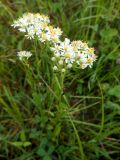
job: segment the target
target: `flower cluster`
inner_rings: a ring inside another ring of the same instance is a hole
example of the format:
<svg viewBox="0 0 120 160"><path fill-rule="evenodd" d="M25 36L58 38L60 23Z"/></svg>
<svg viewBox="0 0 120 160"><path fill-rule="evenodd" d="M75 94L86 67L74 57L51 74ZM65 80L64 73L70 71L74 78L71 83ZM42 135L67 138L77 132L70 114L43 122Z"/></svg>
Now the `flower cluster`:
<svg viewBox="0 0 120 160"><path fill-rule="evenodd" d="M89 66L90 67L92 67L93 63L96 59L96 55L94 53L94 48L89 48L87 44L88 43L83 43L82 41L78 40L79 41L75 41L69 42L71 41L67 38L64 38L66 39L62 42L57 43L50 49L54 52L54 56L52 57L52 61L56 62L55 63L54 70L60 70L60 69L64 72L66 68L69 68L74 67L79 65L80 67L80 68L84 69Z"/></svg>
<svg viewBox="0 0 120 160"><path fill-rule="evenodd" d="M18 58L22 61L24 59L29 59L32 55L32 53L28 51L21 51L19 52L18 53Z"/></svg>
<svg viewBox="0 0 120 160"><path fill-rule="evenodd" d="M58 70L59 71L65 72L66 68L76 67L80 66L80 68L84 69L89 66L90 67L92 67L93 63L96 59L96 55L94 53L94 48L89 48L87 44L88 43L83 42L79 40L75 41L72 41L72 42L67 38L63 41L60 40L60 36L62 35L62 32L60 28L56 28L51 25L50 26L50 21L48 17L47 16L36 13L37 14L27 13L20 18L16 21L15 20L13 25L11 25L15 28L17 27L19 31L24 32L25 32L25 36L29 39L33 39L36 37L38 37L39 41L44 42L49 41L51 46L50 45L50 50L51 50L53 54L52 56L52 60L54 63L53 70L56 71ZM29 58L31 55L31 53L29 52L24 51L20 52L17 53L19 53L18 55L21 60L23 56Z"/></svg>
<svg viewBox="0 0 120 160"><path fill-rule="evenodd" d="M41 42L50 41L54 43L59 42L59 39L62 33L61 29L57 27L57 28L54 27L50 25L50 21L48 17L44 15L42 15L38 13L34 14L30 13L27 13L22 16L22 17L15 21L14 22L12 25L15 29L17 27L20 32L25 32L25 36L29 39L34 39L35 37L39 37L38 38Z"/></svg>

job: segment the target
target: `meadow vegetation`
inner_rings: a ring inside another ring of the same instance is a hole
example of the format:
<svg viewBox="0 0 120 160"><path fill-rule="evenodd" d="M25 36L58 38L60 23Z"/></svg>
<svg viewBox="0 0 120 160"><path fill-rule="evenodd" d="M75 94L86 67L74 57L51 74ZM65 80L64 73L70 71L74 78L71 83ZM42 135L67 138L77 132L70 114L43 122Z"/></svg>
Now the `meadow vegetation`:
<svg viewBox="0 0 120 160"><path fill-rule="evenodd" d="M120 72L120 4L119 0L20 0L1 0L0 3L0 85L0 160L120 160ZM94 47L97 58L92 68L81 69L79 68L69 70L60 82L61 74L55 74L52 69L52 63L50 55L50 51L48 47L41 44L39 41L29 40L21 33L12 27L13 21L20 17L27 12L44 14L50 16L51 24L62 29L63 33L62 38L68 37L72 40L82 40L88 42L89 46ZM24 64L18 59L17 52L22 50L32 51L33 55L29 60L28 64Z"/></svg>

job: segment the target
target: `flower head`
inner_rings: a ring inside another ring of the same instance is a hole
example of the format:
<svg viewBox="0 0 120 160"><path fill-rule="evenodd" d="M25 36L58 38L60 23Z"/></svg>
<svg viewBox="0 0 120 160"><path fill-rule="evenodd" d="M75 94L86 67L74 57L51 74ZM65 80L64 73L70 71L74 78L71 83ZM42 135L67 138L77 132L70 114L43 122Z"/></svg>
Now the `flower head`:
<svg viewBox="0 0 120 160"><path fill-rule="evenodd" d="M29 59L32 55L32 53L28 51L22 51L18 52L18 58L22 61L25 57L25 59Z"/></svg>
<svg viewBox="0 0 120 160"><path fill-rule="evenodd" d="M93 63L96 59L96 57L94 53L94 48L89 48L87 43L85 42L79 41L81 40L76 41L72 41L72 43L68 38L64 38L66 39L62 42L61 40L59 43L55 44L54 43L54 47L51 47L51 51L55 52L54 53L54 61L56 61L56 66L57 64L58 68L61 68L61 72L63 68L71 68L79 65L81 69L84 69L89 66L91 68L93 64Z"/></svg>
<svg viewBox="0 0 120 160"><path fill-rule="evenodd" d="M22 17L15 21L14 22L12 25L14 28L19 28L17 29L21 32L25 32L25 37L27 37L27 39L33 39L37 36L38 38L41 42L50 41L54 43L58 43L59 41L59 39L62 34L62 32L60 28L54 28L54 27L50 25L50 21L48 17L48 16L43 15L38 13L34 14L30 13L24 13Z"/></svg>
<svg viewBox="0 0 120 160"><path fill-rule="evenodd" d="M22 17L15 21L14 22L12 25L14 28L18 28L19 31L25 33L25 37L28 39L34 39L37 37L39 41L44 43L45 42L47 41L50 42L50 49L52 52L52 56L51 60L52 60L54 65L53 70L55 71L59 71L63 72L66 71L67 67L69 69L73 67L78 67L78 65L81 69L85 69L87 67L92 67L93 63L96 59L96 55L94 53L94 48L90 48L87 43L80 40L76 40L71 42L70 39L66 38L62 42L60 39L62 32L60 28L56 28L51 25L50 26L50 21L49 17L42 14L36 13L37 14L29 13L25 13ZM19 52L18 51L18 56L21 61L23 58L27 58L27 59L32 55L31 52L23 51Z"/></svg>

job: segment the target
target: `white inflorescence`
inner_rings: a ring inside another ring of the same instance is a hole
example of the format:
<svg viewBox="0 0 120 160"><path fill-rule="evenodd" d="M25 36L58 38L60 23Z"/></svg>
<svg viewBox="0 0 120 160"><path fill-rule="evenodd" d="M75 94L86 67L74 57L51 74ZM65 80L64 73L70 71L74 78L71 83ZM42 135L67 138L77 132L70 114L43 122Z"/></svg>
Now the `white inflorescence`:
<svg viewBox="0 0 120 160"><path fill-rule="evenodd" d="M50 21L48 17L44 15L40 15L39 13L34 14L30 13L27 13L22 16L22 17L15 21L14 22L12 25L14 28L19 28L17 29L21 32L25 32L25 36L29 39L34 39L36 35L41 42L50 41L55 42L59 42L59 37L61 36L62 32L60 28L54 28L54 27L50 25Z"/></svg>
<svg viewBox="0 0 120 160"><path fill-rule="evenodd" d="M29 59L32 55L32 53L28 51L21 51L19 52L18 53L18 58L22 61L24 58Z"/></svg>
<svg viewBox="0 0 120 160"><path fill-rule="evenodd" d="M66 68L70 68L78 66L80 66L80 68L84 69L89 66L91 68L93 64L93 63L96 59L96 55L94 53L94 48L89 48L87 44L88 43L83 42L79 40L75 41L72 41L72 42L67 38L63 41L60 40L60 36L62 35L62 32L60 28L56 28L51 25L50 26L50 21L48 17L47 16L36 13L37 14L27 13L20 18L16 21L15 20L13 25L11 25L15 28L17 27L19 31L24 32L25 32L25 36L29 39L35 39L35 37L38 37L39 41L44 42L49 41L51 45L50 49L53 53L52 60L54 63L53 71L54 70L55 71L60 70L61 72L65 72ZM28 59L31 55L31 53L30 52L22 51L20 52L18 52L18 57L19 55L20 60L24 57L26 57Z"/></svg>
<svg viewBox="0 0 120 160"><path fill-rule="evenodd" d="M78 40L79 41L74 41L70 42L70 40L66 38L65 38L64 42L60 42L56 44L55 43L53 47L51 47L51 49L54 53L54 56L52 58L53 61L57 63L55 64L59 67L58 68L66 69L64 68L70 68L76 66L80 66L80 68L84 69L89 66L91 68L93 64L93 63L96 59L96 55L94 53L94 48L89 48L87 44L88 43L83 43L82 41Z"/></svg>

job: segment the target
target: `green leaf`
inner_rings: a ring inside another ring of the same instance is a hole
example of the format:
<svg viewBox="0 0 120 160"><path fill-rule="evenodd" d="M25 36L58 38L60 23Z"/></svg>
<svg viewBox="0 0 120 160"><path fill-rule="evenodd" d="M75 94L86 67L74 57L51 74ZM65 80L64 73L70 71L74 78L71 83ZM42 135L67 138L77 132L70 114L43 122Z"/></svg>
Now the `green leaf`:
<svg viewBox="0 0 120 160"><path fill-rule="evenodd" d="M13 145L19 147L27 147L31 145L31 142L28 141L24 142L16 141L18 142L12 142Z"/></svg>
<svg viewBox="0 0 120 160"><path fill-rule="evenodd" d="M22 147L23 146L23 142L12 142L13 145L18 147Z"/></svg>
<svg viewBox="0 0 120 160"><path fill-rule="evenodd" d="M48 150L48 153L49 155L52 154L55 149L56 148L52 145L51 145Z"/></svg>
<svg viewBox="0 0 120 160"><path fill-rule="evenodd" d="M108 91L108 94L112 96L114 96L120 98L120 85L115 86L114 88L110 88Z"/></svg>
<svg viewBox="0 0 120 160"><path fill-rule="evenodd" d="M110 87L109 83L101 83L101 87L103 91L107 91Z"/></svg>
<svg viewBox="0 0 120 160"><path fill-rule="evenodd" d="M119 105L116 103L109 101L108 100L105 104L105 108L111 109L114 110L119 110L120 112L120 105Z"/></svg>
<svg viewBox="0 0 120 160"><path fill-rule="evenodd" d="M44 148L43 149L42 147L38 149L37 154L40 156L45 156L47 154Z"/></svg>
<svg viewBox="0 0 120 160"><path fill-rule="evenodd" d="M22 130L20 134L20 138L22 142L23 140L23 142L27 140L26 139L25 132Z"/></svg>
<svg viewBox="0 0 120 160"><path fill-rule="evenodd" d="M53 160L47 155L42 159L45 160Z"/></svg>
<svg viewBox="0 0 120 160"><path fill-rule="evenodd" d="M76 93L77 94L81 95L82 93L83 85L82 84L78 84L77 88Z"/></svg>
<svg viewBox="0 0 120 160"><path fill-rule="evenodd" d="M32 95L34 102L34 104L37 106L41 106L42 100L42 96L39 92L39 94L35 92L34 91Z"/></svg>
<svg viewBox="0 0 120 160"><path fill-rule="evenodd" d="M57 137L58 136L59 136L61 129L61 124L60 124L56 125L56 126L53 133L53 138Z"/></svg>
<svg viewBox="0 0 120 160"><path fill-rule="evenodd" d="M102 38L105 43L109 43L112 39L112 38L118 34L118 32L116 28L105 28L107 29L103 29L100 33L100 34Z"/></svg>
<svg viewBox="0 0 120 160"><path fill-rule="evenodd" d="M26 147L30 146L31 144L31 142L27 141L25 142L23 142L23 146Z"/></svg>

